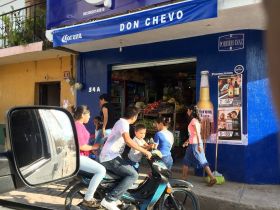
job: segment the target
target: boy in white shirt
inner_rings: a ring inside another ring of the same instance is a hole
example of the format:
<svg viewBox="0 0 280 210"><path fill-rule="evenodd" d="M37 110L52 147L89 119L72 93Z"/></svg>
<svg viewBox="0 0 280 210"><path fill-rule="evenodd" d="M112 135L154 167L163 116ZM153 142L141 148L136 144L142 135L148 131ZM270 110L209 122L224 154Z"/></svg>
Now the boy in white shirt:
<svg viewBox="0 0 280 210"><path fill-rule="evenodd" d="M141 124L137 124L135 127L135 136L133 139L134 143L135 142L141 147L148 150L151 148L146 142L144 139L146 134L146 129L145 125ZM140 151L136 150L133 148L131 148L128 154L129 163L132 165L134 169L138 172L139 166L139 162L140 162L142 157L142 153Z"/></svg>
<svg viewBox="0 0 280 210"><path fill-rule="evenodd" d="M124 113L124 117L119 119L114 125L110 134L107 140L104 145L99 157L101 162L105 168L112 172L115 172L121 179L117 185L111 190L101 202L102 206L109 210L120 210L117 206L118 202L121 197L133 184L138 178L138 174L131 165L129 165L127 161L122 158L121 155L123 152L126 145L139 151L145 155L149 158L151 158L151 153L147 150L141 147L130 138L129 131L129 125L134 123L137 119L139 109L135 107L128 107Z"/></svg>

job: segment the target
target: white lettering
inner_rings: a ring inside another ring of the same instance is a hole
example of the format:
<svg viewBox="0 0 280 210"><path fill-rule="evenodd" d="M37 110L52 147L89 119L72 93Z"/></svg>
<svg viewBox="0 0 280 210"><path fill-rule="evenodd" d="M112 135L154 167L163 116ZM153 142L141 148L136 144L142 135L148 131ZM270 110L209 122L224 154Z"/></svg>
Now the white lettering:
<svg viewBox="0 0 280 210"><path fill-rule="evenodd" d="M128 22L126 26L127 30L130 30L132 27L132 23L130 22Z"/></svg>
<svg viewBox="0 0 280 210"><path fill-rule="evenodd" d="M82 34L80 33L78 34L68 35L64 35L61 40L63 43L67 43L69 41L73 40L82 39Z"/></svg>
<svg viewBox="0 0 280 210"><path fill-rule="evenodd" d="M137 20L133 22L133 28L136 29L134 28L139 28L139 20Z"/></svg>
<svg viewBox="0 0 280 210"><path fill-rule="evenodd" d="M120 25L120 31L124 31L125 27L125 26L122 22Z"/></svg>
<svg viewBox="0 0 280 210"><path fill-rule="evenodd" d="M94 87L89 87L89 92L92 93L90 92L94 93L101 92L101 88L98 86L92 86Z"/></svg>
<svg viewBox="0 0 280 210"><path fill-rule="evenodd" d="M174 20L174 12L170 13L168 13L169 20L172 21Z"/></svg>
<svg viewBox="0 0 280 210"><path fill-rule="evenodd" d="M173 20L178 19L179 20L183 18L184 14L182 10L180 10L175 13L176 12L174 12L163 14L159 16L155 16L146 18L144 24L144 26L148 27L152 25L164 24L165 23L175 21ZM130 30L141 27L140 26L140 20L134 20L133 22L121 23L120 26L120 31Z"/></svg>
<svg viewBox="0 0 280 210"><path fill-rule="evenodd" d="M159 20L158 16L154 16L156 17L153 17L153 22L152 20L153 24L153 25L157 25Z"/></svg>
<svg viewBox="0 0 280 210"><path fill-rule="evenodd" d="M145 23L146 26L149 26L150 24L150 18L146 18Z"/></svg>
<svg viewBox="0 0 280 210"><path fill-rule="evenodd" d="M176 15L178 20L181 19L182 19L183 15L183 13L180 9L180 11L178 11Z"/></svg>
<svg viewBox="0 0 280 210"><path fill-rule="evenodd" d="M99 8L94 10L83 12L83 16L85 16L93 14L100 13L105 11L105 7L101 7L103 8Z"/></svg>
<svg viewBox="0 0 280 210"><path fill-rule="evenodd" d="M120 26L120 31L129 30L137 28L139 28L139 20L135 20L135 22L134 20L132 24L132 22L128 22L125 24L126 23L121 23Z"/></svg>
<svg viewBox="0 0 280 210"><path fill-rule="evenodd" d="M161 23L166 23L166 14L162 14L164 15L161 15Z"/></svg>

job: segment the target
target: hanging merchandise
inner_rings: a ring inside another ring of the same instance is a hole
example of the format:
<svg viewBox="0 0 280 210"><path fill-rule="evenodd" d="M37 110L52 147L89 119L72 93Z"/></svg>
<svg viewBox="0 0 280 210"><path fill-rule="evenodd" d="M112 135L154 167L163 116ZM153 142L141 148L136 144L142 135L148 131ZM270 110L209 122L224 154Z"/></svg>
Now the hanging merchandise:
<svg viewBox="0 0 280 210"><path fill-rule="evenodd" d="M202 128L201 127L202 133L201 135L204 143L208 142L212 142L210 137L213 132L214 127L213 110L213 105L210 99L209 80L209 72L207 71L202 71L201 74L200 93L200 97L197 106L198 106L200 115Z"/></svg>

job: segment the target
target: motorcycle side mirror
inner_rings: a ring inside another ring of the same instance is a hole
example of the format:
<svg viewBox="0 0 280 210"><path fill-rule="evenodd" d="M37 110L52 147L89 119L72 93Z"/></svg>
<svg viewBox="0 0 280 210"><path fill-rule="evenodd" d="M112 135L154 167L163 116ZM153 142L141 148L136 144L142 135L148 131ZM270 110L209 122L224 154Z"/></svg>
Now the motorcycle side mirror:
<svg viewBox="0 0 280 210"><path fill-rule="evenodd" d="M75 125L71 114L65 109L58 107L18 107L10 110L7 114L7 137L10 144L8 148L11 152L16 173L27 186L34 186L64 179L69 178L76 174L79 168L79 150Z"/></svg>

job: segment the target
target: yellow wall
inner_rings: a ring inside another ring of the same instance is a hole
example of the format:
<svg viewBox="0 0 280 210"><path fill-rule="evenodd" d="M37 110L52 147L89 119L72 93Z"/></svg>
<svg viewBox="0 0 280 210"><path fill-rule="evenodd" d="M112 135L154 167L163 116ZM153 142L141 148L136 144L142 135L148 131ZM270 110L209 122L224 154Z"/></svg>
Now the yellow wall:
<svg viewBox="0 0 280 210"><path fill-rule="evenodd" d="M71 56L66 57L29 62L14 64L0 66L0 124L4 122L4 117L7 110L14 106L35 105L35 82L46 82L61 81L61 89L60 104L62 105L64 99L69 100L71 106L75 103L75 97L73 93L70 88L70 86L64 79L64 71L71 71Z"/></svg>

